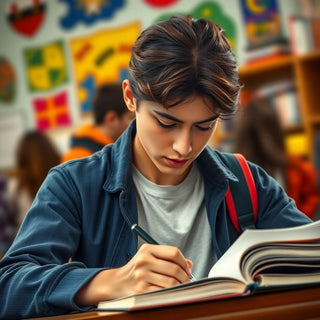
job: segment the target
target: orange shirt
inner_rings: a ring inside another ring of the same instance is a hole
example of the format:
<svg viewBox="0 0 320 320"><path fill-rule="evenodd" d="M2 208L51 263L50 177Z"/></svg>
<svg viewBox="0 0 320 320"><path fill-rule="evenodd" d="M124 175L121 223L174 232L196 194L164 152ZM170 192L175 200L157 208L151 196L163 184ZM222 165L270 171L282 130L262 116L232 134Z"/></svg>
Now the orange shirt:
<svg viewBox="0 0 320 320"><path fill-rule="evenodd" d="M91 141L101 145L101 148L106 145L114 142L109 137L105 136L102 132L95 128L93 124L86 124L77 129L73 135L76 138L84 138ZM72 147L64 154L62 158L62 162L65 162L71 160L85 157L89 156L93 153L89 148L84 145L83 146L79 145Z"/></svg>

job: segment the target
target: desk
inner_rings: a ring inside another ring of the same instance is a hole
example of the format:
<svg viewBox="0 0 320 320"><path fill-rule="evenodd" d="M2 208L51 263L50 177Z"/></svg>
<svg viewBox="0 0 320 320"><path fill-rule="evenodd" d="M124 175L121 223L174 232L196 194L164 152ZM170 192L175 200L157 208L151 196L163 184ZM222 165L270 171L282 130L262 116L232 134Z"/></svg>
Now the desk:
<svg viewBox="0 0 320 320"><path fill-rule="evenodd" d="M156 320L160 319L171 320L189 319L208 320L217 320L230 319L234 320L267 319L313 319L311 320L320 319L320 287L315 287L311 288L306 288L295 290L258 294L254 296L221 300L164 308L132 312L99 312L95 311L82 313L75 313L61 316L37 318L39 320L136 320Z"/></svg>

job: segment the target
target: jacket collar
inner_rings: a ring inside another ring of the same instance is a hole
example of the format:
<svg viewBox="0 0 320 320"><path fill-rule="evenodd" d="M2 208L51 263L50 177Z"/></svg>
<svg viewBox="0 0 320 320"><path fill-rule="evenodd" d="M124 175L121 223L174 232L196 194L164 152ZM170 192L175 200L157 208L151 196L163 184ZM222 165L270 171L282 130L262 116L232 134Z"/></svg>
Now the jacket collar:
<svg viewBox="0 0 320 320"><path fill-rule="evenodd" d="M203 176L205 181L210 185L214 186L215 185L225 185L227 180L238 181L238 178L234 174L222 161L219 156L219 151L215 150L208 146L207 146L199 156L196 161L199 165L200 170Z"/></svg>
<svg viewBox="0 0 320 320"><path fill-rule="evenodd" d="M132 150L133 140L136 134L136 120L134 119L130 124L123 134L119 137L115 143L107 146L106 148L110 153L110 158L111 170L112 171L108 172L106 181L104 187L107 191L112 193L123 190L127 190L132 182L133 184L131 170L132 172Z"/></svg>

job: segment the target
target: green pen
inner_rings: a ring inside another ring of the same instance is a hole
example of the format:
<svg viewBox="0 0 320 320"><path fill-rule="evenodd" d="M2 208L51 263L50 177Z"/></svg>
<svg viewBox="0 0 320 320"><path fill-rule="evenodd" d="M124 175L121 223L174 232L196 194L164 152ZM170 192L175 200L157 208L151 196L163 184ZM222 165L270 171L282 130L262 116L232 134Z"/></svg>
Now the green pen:
<svg viewBox="0 0 320 320"><path fill-rule="evenodd" d="M150 244L160 245L159 244L156 240L155 240L139 226L137 224L133 224L131 228L134 232L136 232L138 236L139 236L146 242Z"/></svg>
<svg viewBox="0 0 320 320"><path fill-rule="evenodd" d="M145 241L150 244L160 245L159 244L156 240L155 240L146 232L139 226L137 224L133 224L131 228L134 232L136 232L138 236L139 236ZM191 281L195 281L196 279L194 275L192 273L189 277L189 278Z"/></svg>

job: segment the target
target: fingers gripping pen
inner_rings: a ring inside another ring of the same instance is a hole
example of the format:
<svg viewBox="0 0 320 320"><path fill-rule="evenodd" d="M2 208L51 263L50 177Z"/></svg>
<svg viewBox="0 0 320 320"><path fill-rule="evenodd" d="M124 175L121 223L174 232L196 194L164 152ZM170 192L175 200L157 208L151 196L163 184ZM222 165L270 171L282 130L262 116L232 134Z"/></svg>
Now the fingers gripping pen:
<svg viewBox="0 0 320 320"><path fill-rule="evenodd" d="M159 244L156 240L155 240L146 232L139 226L137 224L133 224L131 228L134 232L136 232L138 236L139 236L145 241L150 244L160 245ZM192 273L189 277L189 278L191 281L195 281L196 279L194 275Z"/></svg>

